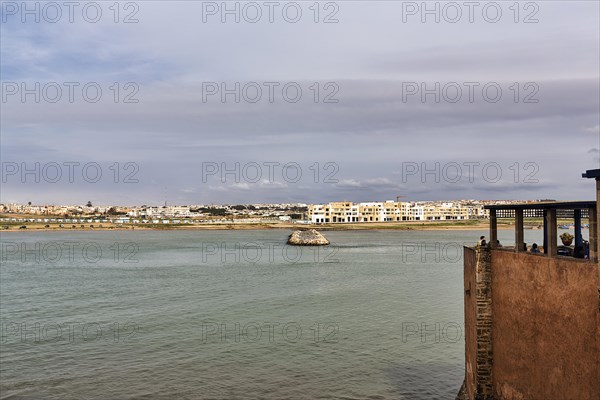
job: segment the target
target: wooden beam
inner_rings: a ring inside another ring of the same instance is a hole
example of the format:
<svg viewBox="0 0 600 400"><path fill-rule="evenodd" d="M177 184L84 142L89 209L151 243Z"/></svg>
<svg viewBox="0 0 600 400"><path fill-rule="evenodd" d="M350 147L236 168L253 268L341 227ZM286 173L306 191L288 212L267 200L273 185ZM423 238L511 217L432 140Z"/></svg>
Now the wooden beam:
<svg viewBox="0 0 600 400"><path fill-rule="evenodd" d="M523 211L523 209L515 210L515 248L517 252L527 251L526 247L523 245L524 241L524 222Z"/></svg>
<svg viewBox="0 0 600 400"><path fill-rule="evenodd" d="M547 249L546 254L550 257L555 257L557 254L557 224L556 209L550 209L546 211L546 217L544 222L547 234L547 244L546 242Z"/></svg>

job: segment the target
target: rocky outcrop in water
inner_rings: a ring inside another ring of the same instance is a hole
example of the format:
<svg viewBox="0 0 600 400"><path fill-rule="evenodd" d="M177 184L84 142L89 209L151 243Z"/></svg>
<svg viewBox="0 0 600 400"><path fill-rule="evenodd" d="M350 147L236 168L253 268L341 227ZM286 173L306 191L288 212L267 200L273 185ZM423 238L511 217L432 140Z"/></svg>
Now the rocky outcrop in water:
<svg viewBox="0 0 600 400"><path fill-rule="evenodd" d="M306 246L321 246L330 244L329 240L320 233L314 229L307 230L297 230L292 233L289 237L287 242L289 245Z"/></svg>

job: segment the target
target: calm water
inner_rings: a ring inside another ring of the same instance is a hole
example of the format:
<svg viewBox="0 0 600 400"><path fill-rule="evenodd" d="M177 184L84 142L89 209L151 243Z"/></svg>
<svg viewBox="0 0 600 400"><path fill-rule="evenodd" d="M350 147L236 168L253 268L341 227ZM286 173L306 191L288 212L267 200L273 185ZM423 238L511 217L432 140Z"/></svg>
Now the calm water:
<svg viewBox="0 0 600 400"><path fill-rule="evenodd" d="M301 248L285 246L287 231L119 231L85 232L10 233L1 235L0 308L2 327L0 364L1 398L96 399L318 399L450 399L457 393L464 374L462 253L459 244L475 242L484 231L424 232L324 232L333 244L327 248ZM527 242L540 241L541 231L526 231ZM512 231L500 232L502 242L510 242Z"/></svg>

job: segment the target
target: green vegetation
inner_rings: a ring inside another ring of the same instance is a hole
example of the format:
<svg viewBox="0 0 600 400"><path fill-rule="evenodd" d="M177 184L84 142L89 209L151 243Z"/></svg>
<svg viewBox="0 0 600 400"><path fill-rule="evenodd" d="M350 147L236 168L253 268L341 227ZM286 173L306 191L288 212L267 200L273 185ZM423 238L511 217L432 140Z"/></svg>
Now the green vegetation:
<svg viewBox="0 0 600 400"><path fill-rule="evenodd" d="M567 232L564 233L560 235L560 237L562 240L567 241L573 240L574 236L571 234Z"/></svg>
<svg viewBox="0 0 600 400"><path fill-rule="evenodd" d="M204 207L199 209L203 214L207 214L215 216L225 216L229 215L225 209L219 208L206 208Z"/></svg>
<svg viewBox="0 0 600 400"><path fill-rule="evenodd" d="M126 213L124 212L119 212L116 207L112 207L108 210L107 210L106 214L109 215L117 216L122 215L126 215Z"/></svg>

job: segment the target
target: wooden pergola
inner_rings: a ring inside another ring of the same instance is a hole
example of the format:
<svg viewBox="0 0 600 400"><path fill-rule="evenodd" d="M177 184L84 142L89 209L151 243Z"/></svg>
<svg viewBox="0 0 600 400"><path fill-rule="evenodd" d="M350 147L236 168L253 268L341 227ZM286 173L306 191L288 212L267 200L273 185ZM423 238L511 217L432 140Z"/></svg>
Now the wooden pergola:
<svg viewBox="0 0 600 400"><path fill-rule="evenodd" d="M558 249L557 241L558 237L557 231L558 227L557 222L558 217L563 218L570 218L574 219L575 237L575 247L583 245L581 233L582 226L581 219L585 217L589 218L590 240L590 259L595 260L597 256L597 246L592 246L593 242L597 245L598 238L596 219L596 201L573 201L569 202L537 202L518 204L494 205L484 206L490 210L490 245L493 249L497 243L497 218L515 218L515 251L520 252L528 251L524 246L524 217L543 217L544 225L544 254L556 257Z"/></svg>
<svg viewBox="0 0 600 400"><path fill-rule="evenodd" d="M485 206L490 212L490 247L497 248L497 218L515 218L515 249L518 253L527 251L524 245L524 217L543 217L544 225L544 254L551 257L557 256L558 252L557 241L558 237L557 230L557 218L570 218L574 219L575 241L575 247L582 246L581 226L581 219L587 217L589 221L589 259L597 263L599 259L598 236L598 228L600 224L598 209L600 202L600 169L586 171L582 177L596 180L596 191L597 197L596 201L541 202L535 202L519 204L493 205Z"/></svg>

